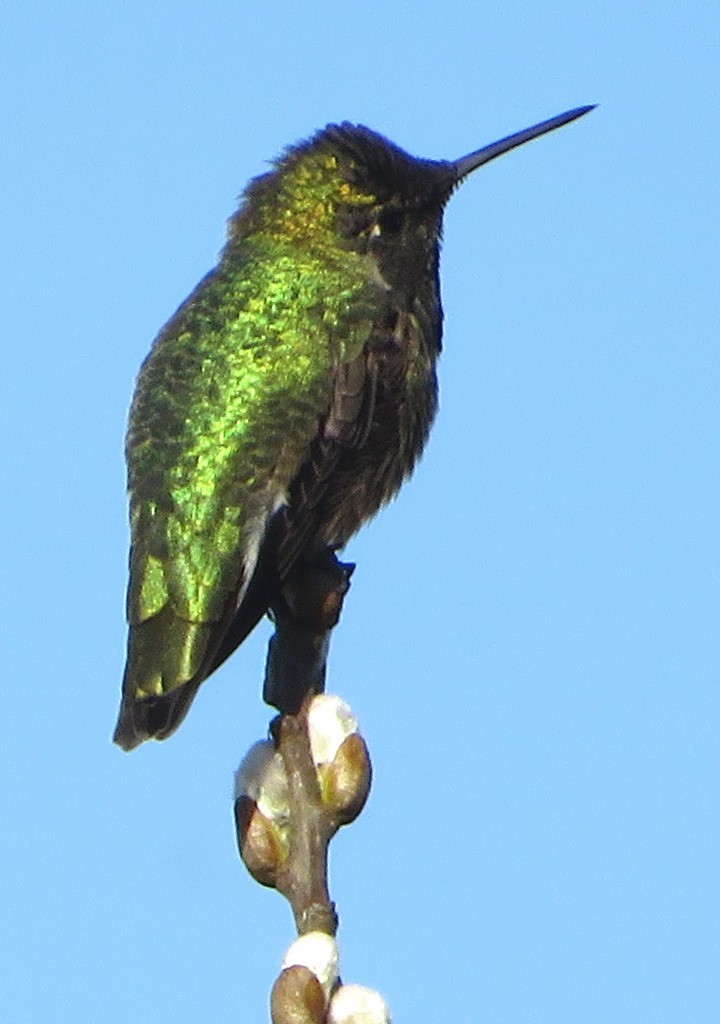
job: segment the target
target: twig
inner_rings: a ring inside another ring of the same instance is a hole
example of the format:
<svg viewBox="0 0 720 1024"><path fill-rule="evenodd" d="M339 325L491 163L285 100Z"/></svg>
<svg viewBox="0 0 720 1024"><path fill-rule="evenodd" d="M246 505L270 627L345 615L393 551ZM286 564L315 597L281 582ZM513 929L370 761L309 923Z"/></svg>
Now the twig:
<svg viewBox="0 0 720 1024"><path fill-rule="evenodd" d="M338 622L354 565L339 562L332 549L322 549L313 561L297 569L283 590L282 598L273 609L276 631L269 644L263 698L282 712L271 726L277 748L282 756L288 779L291 841L288 856L278 872L275 886L290 901L299 935L317 930L336 935L338 918L327 888L328 845L338 826L322 802L308 731L307 710L313 695L323 692L331 631Z"/></svg>
<svg viewBox="0 0 720 1024"><path fill-rule="evenodd" d="M337 828L322 803L315 766L312 758L307 723L307 702L298 715L282 715L273 722L276 742L284 763L288 777L291 839L288 857L278 872L276 887L290 901L299 935L312 931L322 931L334 936L337 932L338 920L334 904L329 896L327 875L329 843Z"/></svg>

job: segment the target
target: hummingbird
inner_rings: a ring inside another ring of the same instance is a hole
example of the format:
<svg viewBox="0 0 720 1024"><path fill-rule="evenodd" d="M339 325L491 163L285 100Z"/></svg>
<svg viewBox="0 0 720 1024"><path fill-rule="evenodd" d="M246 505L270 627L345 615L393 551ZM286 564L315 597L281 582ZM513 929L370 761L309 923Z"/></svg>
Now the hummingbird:
<svg viewBox="0 0 720 1024"><path fill-rule="evenodd" d="M236 649L271 607L277 588L317 546L340 548L395 495L412 472L426 444L438 404L437 363L443 338L438 256L445 206L456 188L474 170L514 148L583 116L594 107L583 105L452 161L416 158L367 127L346 122L328 125L310 138L286 149L268 172L250 181L228 225L228 236L218 262L160 331L139 373L130 412L126 444L131 544L127 599L128 649L115 742L128 751L149 738L164 739L180 725L201 683Z"/></svg>

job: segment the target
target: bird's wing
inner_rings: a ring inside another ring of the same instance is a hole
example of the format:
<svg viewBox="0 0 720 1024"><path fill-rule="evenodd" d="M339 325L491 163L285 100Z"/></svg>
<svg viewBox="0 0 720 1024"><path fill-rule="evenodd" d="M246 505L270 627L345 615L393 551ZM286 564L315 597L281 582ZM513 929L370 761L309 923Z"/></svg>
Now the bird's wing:
<svg viewBox="0 0 720 1024"><path fill-rule="evenodd" d="M269 524L311 450L320 422L331 420L339 358L329 330L317 313L306 316L308 279L299 273L290 284L283 280L284 320L275 308L262 310L262 302L278 301L274 281L261 279L269 264L249 269L229 296L222 263L200 285L162 331L141 371L131 413L127 443L132 537L128 599L128 653L120 714L114 740L128 750L150 737L164 738L178 727L202 681L250 631L268 607L261 574L253 585L258 555ZM352 325L356 337L369 336L370 326L363 304ZM278 320L285 334L267 335ZM354 316L347 301L341 312Z"/></svg>
<svg viewBox="0 0 720 1024"><path fill-rule="evenodd" d="M322 513L322 503L339 460L350 448L361 447L367 437L372 420L377 371L374 359L365 347L353 360L336 364L330 406L310 447L308 456L292 484L286 502L275 512L260 549L257 567L238 607L226 622L222 637L207 663L205 675L209 675L232 654L259 622L302 555L310 550L319 530Z"/></svg>

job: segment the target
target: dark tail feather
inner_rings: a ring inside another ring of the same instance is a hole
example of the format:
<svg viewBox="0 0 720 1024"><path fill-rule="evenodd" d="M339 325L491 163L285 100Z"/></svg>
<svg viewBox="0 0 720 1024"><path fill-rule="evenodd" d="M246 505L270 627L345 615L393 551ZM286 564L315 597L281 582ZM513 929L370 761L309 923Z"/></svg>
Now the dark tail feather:
<svg viewBox="0 0 720 1024"><path fill-rule="evenodd" d="M163 740L172 734L182 722L202 682L222 664L256 626L267 610L268 604L267 582L261 573L256 573L238 610L228 615L218 632L214 643L210 645L203 662L193 678L162 696L137 699L123 685L123 697L118 721L112 740L126 751L131 751L148 739Z"/></svg>
<svg viewBox="0 0 720 1024"><path fill-rule="evenodd" d="M273 529L269 531L261 550L256 569L239 607L234 609L231 603L222 619L213 631L200 666L193 677L162 696L137 699L132 694L132 687L123 683L123 695L118 722L113 737L114 742L126 751L131 751L148 739L163 740L172 734L183 721L202 682L224 662L252 631L273 603L272 595L279 592L281 575L277 563L277 550L282 538L292 533L298 526L284 517L276 516ZM292 568L302 549L302 543L293 548L291 537L286 550L291 551L286 573ZM131 659L126 670L126 683L131 677Z"/></svg>
<svg viewBox="0 0 720 1024"><path fill-rule="evenodd" d="M112 740L123 749L129 752L146 740L152 738L160 740L165 739L177 729L185 717L200 685L201 679L193 679L167 694L160 697L145 698L138 700L127 695L123 697L119 718Z"/></svg>

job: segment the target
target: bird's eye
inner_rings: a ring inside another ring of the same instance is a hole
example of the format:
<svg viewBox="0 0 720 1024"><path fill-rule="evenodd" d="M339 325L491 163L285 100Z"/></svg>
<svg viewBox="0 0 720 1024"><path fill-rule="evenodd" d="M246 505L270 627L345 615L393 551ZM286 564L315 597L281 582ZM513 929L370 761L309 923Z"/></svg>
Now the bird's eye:
<svg viewBox="0 0 720 1024"><path fill-rule="evenodd" d="M356 239L369 232L371 221L366 210L347 205L339 206L337 220L337 226L340 234L347 239Z"/></svg>
<svg viewBox="0 0 720 1024"><path fill-rule="evenodd" d="M404 222L404 214L402 210L390 208L382 211L373 230L373 234L382 235L395 235L401 232Z"/></svg>

